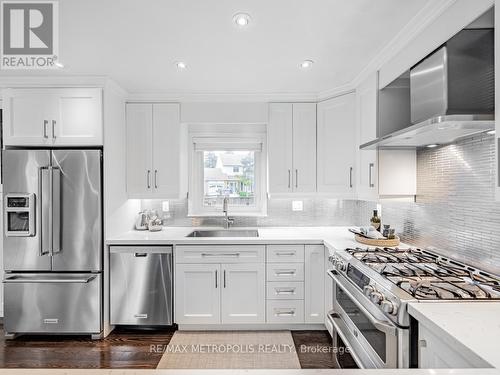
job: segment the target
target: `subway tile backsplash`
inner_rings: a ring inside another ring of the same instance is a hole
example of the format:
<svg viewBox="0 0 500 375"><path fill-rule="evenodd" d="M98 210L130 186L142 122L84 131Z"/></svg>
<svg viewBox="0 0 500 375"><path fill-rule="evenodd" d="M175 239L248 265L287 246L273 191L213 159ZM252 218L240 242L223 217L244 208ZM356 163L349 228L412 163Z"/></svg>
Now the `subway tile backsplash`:
<svg viewBox="0 0 500 375"><path fill-rule="evenodd" d="M494 136L483 135L459 142L455 144L432 149L419 150L417 154L417 198L415 203L391 202L382 202L382 221L395 227L404 242L423 248L433 246L439 252L500 275L500 202L495 202L494 196L495 176L495 159ZM235 226L296 226L367 225L376 206L374 202L317 198L303 199L303 211L292 211L292 198L280 199L273 198L268 201L268 217L237 217ZM222 226L222 218L187 218L187 199L170 201L170 215L165 222L170 226ZM142 209L157 209L161 214L161 200L142 200Z"/></svg>
<svg viewBox="0 0 500 375"><path fill-rule="evenodd" d="M495 202L495 157L494 136L483 135L450 145L434 149L419 150L417 154L417 196L416 203L382 203L382 221L395 227L404 242L424 248L430 246L435 247L438 252L498 274L500 274L500 202ZM362 202L360 212L361 218L369 218L375 205L371 202Z"/></svg>
<svg viewBox="0 0 500 375"><path fill-rule="evenodd" d="M265 217L236 217L234 226L244 227L247 226L265 226L269 227L286 226L330 226L355 225L358 220L358 213L362 204L361 202L354 200L346 200L315 198L301 199L303 202L303 211L292 211L292 201L297 199L286 198L280 199L273 198L268 201L268 215ZM170 211L169 216L166 220L167 226L221 226L223 222L221 217L203 217L191 218L187 217L187 200L178 200L170 201ZM161 214L161 200L142 200L142 209L156 209Z"/></svg>

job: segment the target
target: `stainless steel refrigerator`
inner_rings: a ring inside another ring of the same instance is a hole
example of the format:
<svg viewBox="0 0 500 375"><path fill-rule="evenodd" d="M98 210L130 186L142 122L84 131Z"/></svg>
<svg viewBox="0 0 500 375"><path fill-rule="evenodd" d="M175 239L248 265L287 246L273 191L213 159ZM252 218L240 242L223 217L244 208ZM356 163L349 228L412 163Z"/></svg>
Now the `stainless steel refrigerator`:
<svg viewBox="0 0 500 375"><path fill-rule="evenodd" d="M103 262L102 215L102 152L98 150L46 150L11 149L3 151L4 213L3 239L4 243L4 328L7 336L26 333L89 334L99 338L102 331L102 266Z"/></svg>

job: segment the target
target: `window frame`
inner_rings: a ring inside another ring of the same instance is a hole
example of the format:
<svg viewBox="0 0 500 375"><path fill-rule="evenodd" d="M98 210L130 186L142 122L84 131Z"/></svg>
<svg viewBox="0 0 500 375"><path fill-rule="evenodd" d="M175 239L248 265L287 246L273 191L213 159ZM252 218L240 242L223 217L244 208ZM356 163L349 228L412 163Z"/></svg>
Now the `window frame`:
<svg viewBox="0 0 500 375"><path fill-rule="evenodd" d="M189 182L188 205L188 217L220 217L225 216L220 206L207 207L203 206L204 194L204 151L223 151L227 150L242 151L254 151L255 201L255 205L248 207L239 207L229 206L229 217L260 217L267 216L267 148L265 128L250 126L237 125L238 131L233 126L213 127L209 130L190 130L189 137ZM248 146L260 144L260 151ZM200 149L197 148L196 143L204 145ZM239 148L240 144L244 148Z"/></svg>

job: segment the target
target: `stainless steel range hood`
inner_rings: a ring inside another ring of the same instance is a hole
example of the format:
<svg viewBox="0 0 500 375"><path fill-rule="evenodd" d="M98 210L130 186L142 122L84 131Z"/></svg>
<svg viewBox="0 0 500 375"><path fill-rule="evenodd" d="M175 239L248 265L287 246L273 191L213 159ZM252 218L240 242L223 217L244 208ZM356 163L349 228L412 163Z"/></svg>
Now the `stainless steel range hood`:
<svg viewBox="0 0 500 375"><path fill-rule="evenodd" d="M382 136L370 142L361 145L359 149L396 148L413 148L426 146L432 144L449 144L461 139L495 129L494 106L494 53L492 29L468 29L460 32L439 49L410 70L410 99L411 125Z"/></svg>

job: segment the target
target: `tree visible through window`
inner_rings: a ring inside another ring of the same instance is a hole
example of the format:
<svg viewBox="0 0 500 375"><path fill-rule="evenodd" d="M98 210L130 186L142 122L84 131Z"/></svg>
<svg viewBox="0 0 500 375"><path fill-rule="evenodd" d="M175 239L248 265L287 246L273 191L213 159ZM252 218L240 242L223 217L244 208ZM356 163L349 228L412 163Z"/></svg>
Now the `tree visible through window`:
<svg viewBox="0 0 500 375"><path fill-rule="evenodd" d="M221 206L224 198L228 197L231 206L255 206L255 155L254 151L204 151L204 189L203 206L208 207Z"/></svg>

